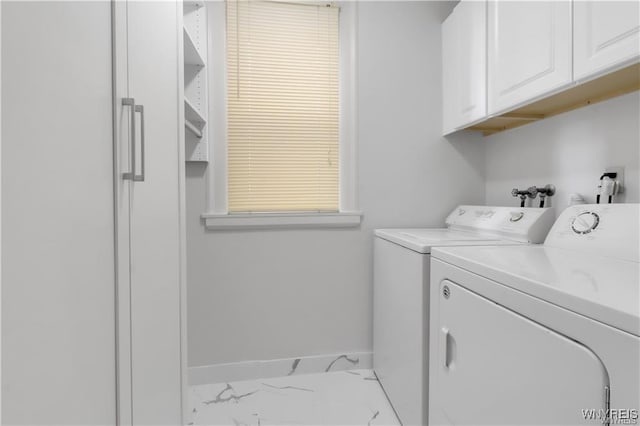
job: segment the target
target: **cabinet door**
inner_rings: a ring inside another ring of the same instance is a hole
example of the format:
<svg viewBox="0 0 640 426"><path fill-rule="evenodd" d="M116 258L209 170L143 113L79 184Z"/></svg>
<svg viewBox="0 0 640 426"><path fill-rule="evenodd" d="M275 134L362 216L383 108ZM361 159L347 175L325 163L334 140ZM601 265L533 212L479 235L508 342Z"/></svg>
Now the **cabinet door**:
<svg viewBox="0 0 640 426"><path fill-rule="evenodd" d="M480 1L462 0L442 25L443 86L443 129L445 135L457 129L486 117L486 2Z"/></svg>
<svg viewBox="0 0 640 426"><path fill-rule="evenodd" d="M488 5L488 49L489 115L502 112L566 86L572 82L571 2L566 0L558 1L490 1Z"/></svg>
<svg viewBox="0 0 640 426"><path fill-rule="evenodd" d="M118 165L117 171L118 235L119 396L120 420L121 424L182 424L181 291L182 280L181 257L181 196L181 154L179 82L179 14L181 8L177 1L128 1L114 2L116 125ZM123 105L122 99L131 99L132 105Z"/></svg>
<svg viewBox="0 0 640 426"><path fill-rule="evenodd" d="M456 120L455 116L456 100L459 98L458 93L459 88L457 82L459 80L460 68L458 51L457 51L459 43L457 39L458 17L454 10L442 24L441 28L442 46L442 84L443 136L456 131Z"/></svg>
<svg viewBox="0 0 640 426"><path fill-rule="evenodd" d="M1 424L6 425L112 425L116 424L115 375L114 224L111 95L111 11L109 2L48 1L44 2L1 1L2 150L2 237L1 241L2 357Z"/></svg>
<svg viewBox="0 0 640 426"><path fill-rule="evenodd" d="M437 351L432 351L430 374L435 375L433 391L434 401L431 408L431 424L510 424L561 425L593 424L593 420L585 420L582 409L605 409L605 388L609 385L607 372L598 357L590 350L578 342L555 332L445 279L439 286L438 315L431 327L431 333L437 333L438 339L432 338L431 342L437 342Z"/></svg>
<svg viewBox="0 0 640 426"><path fill-rule="evenodd" d="M574 6L574 79L584 79L624 64L637 61L640 54L640 3L636 1L575 1Z"/></svg>
<svg viewBox="0 0 640 426"><path fill-rule="evenodd" d="M178 91L181 83L178 77L178 28L178 1L143 2L134 0L128 3L129 92L144 109L139 125L144 126L144 137L140 134L139 154L141 171L144 166L144 181L131 183L131 224L130 228L131 276L133 415L135 424L181 424L181 389L180 288L181 282L180 247L180 163L179 159L180 145L179 107Z"/></svg>

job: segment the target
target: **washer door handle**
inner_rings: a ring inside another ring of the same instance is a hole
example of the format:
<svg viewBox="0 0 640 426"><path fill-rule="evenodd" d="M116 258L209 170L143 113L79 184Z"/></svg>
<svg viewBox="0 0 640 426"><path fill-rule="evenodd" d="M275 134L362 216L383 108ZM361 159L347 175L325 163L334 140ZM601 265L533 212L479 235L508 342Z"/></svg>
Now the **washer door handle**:
<svg viewBox="0 0 640 426"><path fill-rule="evenodd" d="M444 327L441 330L440 338L441 340L441 348L442 346L444 351L443 358L444 369L450 369L454 362L456 347L455 339L453 337L448 328Z"/></svg>

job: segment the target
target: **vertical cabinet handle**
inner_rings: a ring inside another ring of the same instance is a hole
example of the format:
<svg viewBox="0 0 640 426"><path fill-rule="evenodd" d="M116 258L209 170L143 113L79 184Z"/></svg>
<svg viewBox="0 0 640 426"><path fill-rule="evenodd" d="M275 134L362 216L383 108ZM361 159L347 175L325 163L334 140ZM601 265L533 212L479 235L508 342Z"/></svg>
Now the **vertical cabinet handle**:
<svg viewBox="0 0 640 426"><path fill-rule="evenodd" d="M129 128L130 132L130 163L131 171L123 173L122 177L126 180L134 180L135 172L135 163L136 165L135 156L136 151L135 148L135 138L136 134L135 127L135 102L134 98L122 98L122 106L130 106L130 124Z"/></svg>
<svg viewBox="0 0 640 426"><path fill-rule="evenodd" d="M145 178L145 128L144 113L144 109L143 105L134 105L134 112L140 112L140 121L141 131L140 129L141 145L140 149L141 157L141 173L137 175L134 174L133 180L139 182L144 182Z"/></svg>
<svg viewBox="0 0 640 426"><path fill-rule="evenodd" d="M122 106L129 106L131 115L130 116L130 157L131 171L123 173L123 179L138 182L143 182L145 179L145 133L144 110L143 105L136 105L134 98L122 98ZM141 150L140 148L141 158L141 173L136 175L136 113L140 113L140 124Z"/></svg>

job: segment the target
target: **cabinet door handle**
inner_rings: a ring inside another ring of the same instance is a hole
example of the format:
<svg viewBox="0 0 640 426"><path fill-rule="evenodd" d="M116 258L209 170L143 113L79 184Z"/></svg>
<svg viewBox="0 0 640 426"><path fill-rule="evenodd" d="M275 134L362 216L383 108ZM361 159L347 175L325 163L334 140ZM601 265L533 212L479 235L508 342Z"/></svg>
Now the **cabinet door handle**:
<svg viewBox="0 0 640 426"><path fill-rule="evenodd" d="M133 180L137 182L144 182L145 178L145 128L144 113L144 109L143 105L134 105L134 112L140 112L140 134L141 144L140 148L141 158L141 173L136 175L134 172Z"/></svg>
<svg viewBox="0 0 640 426"><path fill-rule="evenodd" d="M129 127L130 133L130 163L131 171L123 173L122 177L126 180L134 180L135 172L135 151L135 138L136 134L135 121L135 102L134 98L122 98L122 106L130 106L130 123Z"/></svg>

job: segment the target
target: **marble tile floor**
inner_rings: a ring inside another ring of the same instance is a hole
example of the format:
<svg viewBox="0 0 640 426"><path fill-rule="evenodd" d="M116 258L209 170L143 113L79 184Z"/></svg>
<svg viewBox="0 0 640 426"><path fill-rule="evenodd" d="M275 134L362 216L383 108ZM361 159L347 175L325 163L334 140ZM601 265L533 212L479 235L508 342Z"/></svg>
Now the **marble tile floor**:
<svg viewBox="0 0 640 426"><path fill-rule="evenodd" d="M285 425L401 425L372 370L362 369L280 377L275 378L190 386L189 401L191 406L192 424L201 426L208 425L253 426Z"/></svg>

